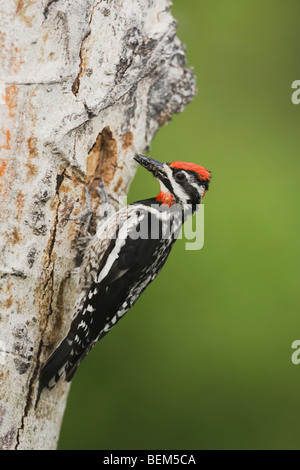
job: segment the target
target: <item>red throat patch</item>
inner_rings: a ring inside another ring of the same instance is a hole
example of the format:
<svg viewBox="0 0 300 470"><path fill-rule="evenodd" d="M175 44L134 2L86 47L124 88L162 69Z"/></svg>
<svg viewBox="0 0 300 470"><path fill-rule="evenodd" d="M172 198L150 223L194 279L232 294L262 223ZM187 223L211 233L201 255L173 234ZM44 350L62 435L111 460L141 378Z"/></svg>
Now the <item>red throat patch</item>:
<svg viewBox="0 0 300 470"><path fill-rule="evenodd" d="M156 196L156 201L169 206L170 208L175 202L174 196L171 193L167 192L160 191L157 197Z"/></svg>
<svg viewBox="0 0 300 470"><path fill-rule="evenodd" d="M172 162L170 165L171 168L192 171L196 172L198 174L200 181L209 181L211 176L209 171L207 170L203 167L192 163L185 162L181 162L177 161L179 162Z"/></svg>

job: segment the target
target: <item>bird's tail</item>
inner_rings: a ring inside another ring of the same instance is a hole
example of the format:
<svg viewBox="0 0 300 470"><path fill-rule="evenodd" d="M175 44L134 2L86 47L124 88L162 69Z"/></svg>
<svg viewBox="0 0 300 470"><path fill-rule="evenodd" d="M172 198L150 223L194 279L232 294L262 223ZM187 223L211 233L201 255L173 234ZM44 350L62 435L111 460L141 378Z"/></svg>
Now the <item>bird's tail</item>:
<svg viewBox="0 0 300 470"><path fill-rule="evenodd" d="M68 361L72 346L72 343L68 341L67 336L54 351L47 360L43 366L40 372L39 381L39 387L35 407L36 408L40 398L42 392L45 387L53 388L63 374Z"/></svg>

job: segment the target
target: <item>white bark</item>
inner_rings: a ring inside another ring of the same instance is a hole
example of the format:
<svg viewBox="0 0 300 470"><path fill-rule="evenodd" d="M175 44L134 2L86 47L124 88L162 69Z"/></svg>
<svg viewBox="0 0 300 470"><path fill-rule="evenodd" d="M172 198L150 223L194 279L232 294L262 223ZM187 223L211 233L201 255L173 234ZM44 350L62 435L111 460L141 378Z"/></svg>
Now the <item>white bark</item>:
<svg viewBox="0 0 300 470"><path fill-rule="evenodd" d="M64 220L73 211L78 212L84 208L84 186L98 176L102 177L114 199L126 194L136 169L133 154L147 150L156 131L191 100L196 90L192 71L185 68L184 48L175 35L176 25L170 11L170 0L9 0L0 0L0 234L0 449L52 449L56 447L69 386L63 382L58 384L53 391L44 391L36 411L34 407L40 366L67 330L76 296L76 276L73 272L78 232L77 224Z"/></svg>

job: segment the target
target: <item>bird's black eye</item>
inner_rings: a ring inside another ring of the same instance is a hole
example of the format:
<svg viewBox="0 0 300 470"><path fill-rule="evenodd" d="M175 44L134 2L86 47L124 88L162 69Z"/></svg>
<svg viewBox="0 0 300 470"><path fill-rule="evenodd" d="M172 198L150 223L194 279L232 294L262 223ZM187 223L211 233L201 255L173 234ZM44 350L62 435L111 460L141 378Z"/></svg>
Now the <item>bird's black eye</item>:
<svg viewBox="0 0 300 470"><path fill-rule="evenodd" d="M183 182L186 178L186 177L185 173L181 172L177 173L176 172L175 179L178 182Z"/></svg>

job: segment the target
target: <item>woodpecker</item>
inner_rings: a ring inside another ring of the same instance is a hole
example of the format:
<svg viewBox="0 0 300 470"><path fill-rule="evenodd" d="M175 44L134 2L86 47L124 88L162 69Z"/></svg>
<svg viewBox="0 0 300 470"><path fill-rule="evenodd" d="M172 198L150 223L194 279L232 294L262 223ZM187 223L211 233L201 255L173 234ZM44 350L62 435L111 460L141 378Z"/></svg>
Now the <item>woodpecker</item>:
<svg viewBox="0 0 300 470"><path fill-rule="evenodd" d="M75 305L73 319L68 333L43 366L40 373L37 403L44 387L52 388L62 376L69 382L73 377L80 363L96 343L110 331L134 304L151 281L155 279L162 268L185 220L196 211L209 187L211 176L210 172L201 166L191 163L181 162L163 163L142 155L135 155L135 160L147 170L153 174L160 184L160 191L157 197L135 202L117 212L97 227L96 233L91 240L86 250L80 270L78 292L80 293Z"/></svg>

